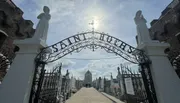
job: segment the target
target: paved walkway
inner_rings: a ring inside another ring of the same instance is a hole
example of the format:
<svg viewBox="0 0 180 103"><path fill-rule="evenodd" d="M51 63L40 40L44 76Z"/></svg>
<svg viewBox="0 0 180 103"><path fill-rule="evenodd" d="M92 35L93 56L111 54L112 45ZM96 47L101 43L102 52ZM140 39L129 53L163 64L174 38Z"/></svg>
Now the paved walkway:
<svg viewBox="0 0 180 103"><path fill-rule="evenodd" d="M81 89L70 98L65 102L68 103L113 103L113 101L112 101L102 94L95 89L93 88L83 88Z"/></svg>
<svg viewBox="0 0 180 103"><path fill-rule="evenodd" d="M103 92L102 93L103 95L107 97L113 101L115 102L113 103L125 103L116 98L110 95Z"/></svg>

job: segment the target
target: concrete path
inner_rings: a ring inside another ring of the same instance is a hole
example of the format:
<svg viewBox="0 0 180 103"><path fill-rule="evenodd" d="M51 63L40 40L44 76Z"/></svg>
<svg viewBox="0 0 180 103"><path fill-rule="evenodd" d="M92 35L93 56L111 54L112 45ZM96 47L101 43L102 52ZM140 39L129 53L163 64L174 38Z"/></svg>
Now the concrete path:
<svg viewBox="0 0 180 103"><path fill-rule="evenodd" d="M103 92L102 93L102 94L111 100L115 102L113 103L125 103L116 98L110 95Z"/></svg>
<svg viewBox="0 0 180 103"><path fill-rule="evenodd" d="M112 101L99 92L95 89L93 88L83 88L81 89L70 98L65 102L68 103L113 103L113 101Z"/></svg>

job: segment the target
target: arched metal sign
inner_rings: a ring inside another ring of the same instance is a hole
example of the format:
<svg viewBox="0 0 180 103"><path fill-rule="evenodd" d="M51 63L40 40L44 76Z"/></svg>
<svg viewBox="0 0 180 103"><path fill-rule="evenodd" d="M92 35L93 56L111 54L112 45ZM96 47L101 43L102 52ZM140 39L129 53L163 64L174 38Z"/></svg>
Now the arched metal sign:
<svg viewBox="0 0 180 103"><path fill-rule="evenodd" d="M126 60L133 63L137 64L147 62L149 62L149 60L142 50L137 49L122 41L114 37L107 34L93 31L91 32L86 32L77 34L69 37L57 43L42 49L40 53L37 55L36 59L44 62L49 63L57 60L65 56L66 55L71 53L75 51L78 52L82 50L83 49L89 48L89 49L94 51L94 50L99 48L103 49L107 52L109 53L113 53L120 56Z"/></svg>
<svg viewBox="0 0 180 103"><path fill-rule="evenodd" d="M158 103L155 101L157 101L153 82L152 77L150 71L150 65L149 67L150 61L149 59L143 51L134 47L133 47L126 43L114 37L107 34L93 31L89 32L85 32L74 35L67 38L52 45L42 49L35 59L36 61L35 71L34 75L32 88L31 90L30 103L32 103L32 101L34 101L33 103L38 103L38 101L46 100L47 98L47 101L49 97L44 96L46 97L41 98L41 93L45 91L41 90L43 83L43 77L45 69L45 65L52 62L57 60L60 59L68 54L70 54L73 52L79 52L82 50L87 48L93 51L97 49L104 49L106 52L115 54L116 55L120 56L126 60L130 62L135 64L139 64L140 68L139 70L141 73L146 91L146 96L144 101L149 101L144 103ZM49 91L50 92L54 93L52 92L56 89ZM56 95L53 96L56 97Z"/></svg>

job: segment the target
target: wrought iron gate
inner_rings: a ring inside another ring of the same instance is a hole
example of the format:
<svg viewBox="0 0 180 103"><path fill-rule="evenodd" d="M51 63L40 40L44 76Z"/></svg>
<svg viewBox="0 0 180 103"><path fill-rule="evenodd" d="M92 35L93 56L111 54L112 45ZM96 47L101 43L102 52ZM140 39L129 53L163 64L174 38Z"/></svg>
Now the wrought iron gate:
<svg viewBox="0 0 180 103"><path fill-rule="evenodd" d="M50 46L43 48L36 58L36 67L34 76L34 80L32 88L30 103L39 103L39 101L46 101L48 97L43 94L44 79L46 75L45 69L44 68L46 63L50 63L55 61L73 52L79 52L83 49L87 48L93 51L97 49L102 49L106 51L108 53L112 53L123 58L124 59L132 63L137 64L141 67L140 72L143 79L144 85L146 92L146 96L143 100L147 103L157 103L156 94L155 96L155 91L151 74L149 64L150 66L150 61L147 55L141 50L131 46L128 44L119 39L104 33L93 31L89 32L85 32L74 35L69 37ZM56 94L52 93L53 91L57 92L57 88L53 88L50 92L55 96ZM53 99L49 99L52 100L53 102Z"/></svg>
<svg viewBox="0 0 180 103"><path fill-rule="evenodd" d="M146 90L147 98L148 102L146 103L157 103L158 102L157 99L156 95L153 81L150 69L150 64L148 63L143 63L138 65L141 67L139 69L141 70L139 70L142 76L144 84Z"/></svg>
<svg viewBox="0 0 180 103"><path fill-rule="evenodd" d="M120 72L122 80L121 78L122 81L119 81L123 83L124 93L121 98L122 99L127 101L127 103L157 103L157 100L154 87L150 71L149 72L150 67L149 69L149 64L140 64L140 68L139 71L133 71L129 68L127 67L129 66L125 66L121 64L120 68L121 68ZM134 94L131 94L127 93L127 89L125 84L125 80L129 78L132 83Z"/></svg>
<svg viewBox="0 0 180 103"><path fill-rule="evenodd" d="M52 71L46 71L45 69L45 65L46 63L39 61L37 61L34 78L33 84L30 97L29 103L57 103L61 100L60 99L59 97L62 95L59 93L61 88L60 88L61 83L59 82L61 82L60 78L61 80L61 66L59 67L54 68Z"/></svg>

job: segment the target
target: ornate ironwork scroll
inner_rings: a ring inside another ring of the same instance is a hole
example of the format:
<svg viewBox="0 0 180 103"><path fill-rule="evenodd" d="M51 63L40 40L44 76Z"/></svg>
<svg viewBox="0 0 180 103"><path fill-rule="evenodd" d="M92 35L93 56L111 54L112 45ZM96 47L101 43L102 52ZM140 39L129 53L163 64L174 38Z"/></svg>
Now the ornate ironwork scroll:
<svg viewBox="0 0 180 103"><path fill-rule="evenodd" d="M49 63L59 59L70 53L75 52L73 51L79 52L83 49L88 48L93 51L99 48L103 49L107 52L109 53L113 53L116 55L118 55L130 62L137 64L145 62L149 62L149 60L142 50L137 49L122 41L114 37L104 33L97 32L91 31L93 32L86 32L77 34L67 38L57 43L52 45L45 48L38 54L37 59L39 59L44 62Z"/></svg>

